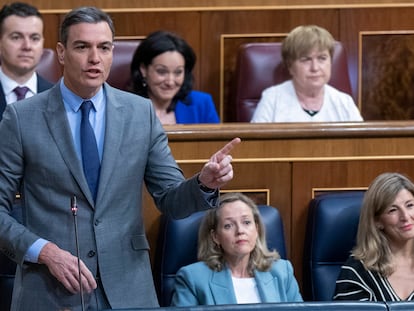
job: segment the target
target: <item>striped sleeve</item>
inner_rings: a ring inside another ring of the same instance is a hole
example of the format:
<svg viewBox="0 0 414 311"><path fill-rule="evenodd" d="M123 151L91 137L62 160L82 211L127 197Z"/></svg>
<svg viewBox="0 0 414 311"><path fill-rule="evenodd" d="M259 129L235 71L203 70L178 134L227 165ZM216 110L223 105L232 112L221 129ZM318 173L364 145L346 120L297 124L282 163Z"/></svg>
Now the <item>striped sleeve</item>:
<svg viewBox="0 0 414 311"><path fill-rule="evenodd" d="M334 295L332 300L343 300L366 301L378 301L373 291L367 283L367 272L360 261L350 257L347 261L342 267L338 278L336 282L336 287Z"/></svg>

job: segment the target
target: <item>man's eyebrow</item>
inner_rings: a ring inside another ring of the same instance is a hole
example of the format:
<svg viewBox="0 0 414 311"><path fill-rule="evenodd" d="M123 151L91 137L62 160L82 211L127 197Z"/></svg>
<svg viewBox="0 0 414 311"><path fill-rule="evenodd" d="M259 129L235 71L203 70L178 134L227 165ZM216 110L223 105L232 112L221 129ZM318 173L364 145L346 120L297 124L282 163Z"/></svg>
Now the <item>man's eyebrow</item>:
<svg viewBox="0 0 414 311"><path fill-rule="evenodd" d="M73 41L73 44L79 44L92 45L92 43L88 41L80 40L77 40ZM97 44L98 46L103 45L113 45L113 42L111 41L102 41L104 42L100 42Z"/></svg>
<svg viewBox="0 0 414 311"><path fill-rule="evenodd" d="M111 41L105 41L103 42L102 42L98 45L113 45L115 44Z"/></svg>
<svg viewBox="0 0 414 311"><path fill-rule="evenodd" d="M88 42L86 41L80 40L76 40L72 42L74 43L72 44L88 44Z"/></svg>
<svg viewBox="0 0 414 311"><path fill-rule="evenodd" d="M20 31L16 31L18 30L10 32L10 35L22 35L24 34Z"/></svg>

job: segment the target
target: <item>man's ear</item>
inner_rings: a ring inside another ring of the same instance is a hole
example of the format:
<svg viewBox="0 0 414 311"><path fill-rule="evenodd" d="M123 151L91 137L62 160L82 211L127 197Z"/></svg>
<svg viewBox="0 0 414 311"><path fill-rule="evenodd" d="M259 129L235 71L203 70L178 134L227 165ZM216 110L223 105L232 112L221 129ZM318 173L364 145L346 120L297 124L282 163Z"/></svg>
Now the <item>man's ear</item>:
<svg viewBox="0 0 414 311"><path fill-rule="evenodd" d="M58 55L58 60L61 65L64 65L64 57L65 49L64 45L60 42L58 42L56 47L57 57Z"/></svg>

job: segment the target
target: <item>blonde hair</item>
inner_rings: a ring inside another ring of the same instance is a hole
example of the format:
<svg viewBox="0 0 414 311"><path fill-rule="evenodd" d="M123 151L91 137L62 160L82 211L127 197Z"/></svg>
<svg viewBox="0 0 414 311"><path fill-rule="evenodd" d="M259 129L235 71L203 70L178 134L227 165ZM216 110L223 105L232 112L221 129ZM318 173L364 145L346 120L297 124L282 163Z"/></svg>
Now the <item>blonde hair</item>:
<svg viewBox="0 0 414 311"><path fill-rule="evenodd" d="M254 248L250 255L248 266L249 273L254 274L254 270L265 271L269 270L273 262L281 257L276 250L271 251L267 248L265 232L265 228L260 216L259 209L253 201L242 193L227 193L221 196L218 208L212 209L207 211L203 219L199 230L198 243L198 259L205 262L212 270L221 271L225 265L224 252L222 248L217 246L210 235L212 230L217 230L219 219L219 214L222 207L228 203L239 201L243 202L251 208L254 219L258 229L258 237Z"/></svg>
<svg viewBox="0 0 414 311"><path fill-rule="evenodd" d="M314 25L306 25L302 26L298 26L291 31L283 41L281 54L284 64L289 69L293 62L309 53L312 49L317 48L321 51L328 50L331 58L333 57L335 40L327 30L321 27Z"/></svg>
<svg viewBox="0 0 414 311"><path fill-rule="evenodd" d="M397 195L401 190L406 189L414 195L414 184L406 177L397 173L383 173L375 178L365 194L361 210L358 228L356 245L352 252L355 258L362 261L366 269L378 272L385 276L389 276L394 270L391 260L392 255L388 240L386 235L382 229L377 227L376 224L380 216L394 201Z"/></svg>

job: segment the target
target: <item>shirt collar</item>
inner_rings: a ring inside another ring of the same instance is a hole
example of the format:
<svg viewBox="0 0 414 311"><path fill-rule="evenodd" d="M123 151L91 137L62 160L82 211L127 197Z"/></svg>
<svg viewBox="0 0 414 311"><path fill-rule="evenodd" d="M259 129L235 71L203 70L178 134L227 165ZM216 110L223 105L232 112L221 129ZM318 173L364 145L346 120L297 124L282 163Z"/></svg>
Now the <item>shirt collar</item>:
<svg viewBox="0 0 414 311"><path fill-rule="evenodd" d="M99 111L103 109L104 101L104 94L103 87L101 87L99 91L91 98L86 98L88 99L82 98L80 97L67 88L65 84L64 83L64 79L63 77L60 81L60 87L63 101L68 105L71 110L76 113L80 108L81 104L86 100L91 100L93 104L95 111Z"/></svg>
<svg viewBox="0 0 414 311"><path fill-rule="evenodd" d="M18 86L24 86L28 87L30 92L34 94L38 93L37 92L37 74L34 72L30 79L25 83L22 85L19 84L15 81L9 77L2 71L1 66L0 69L0 80L2 84L5 96L7 96L11 93L12 93L14 89Z"/></svg>

